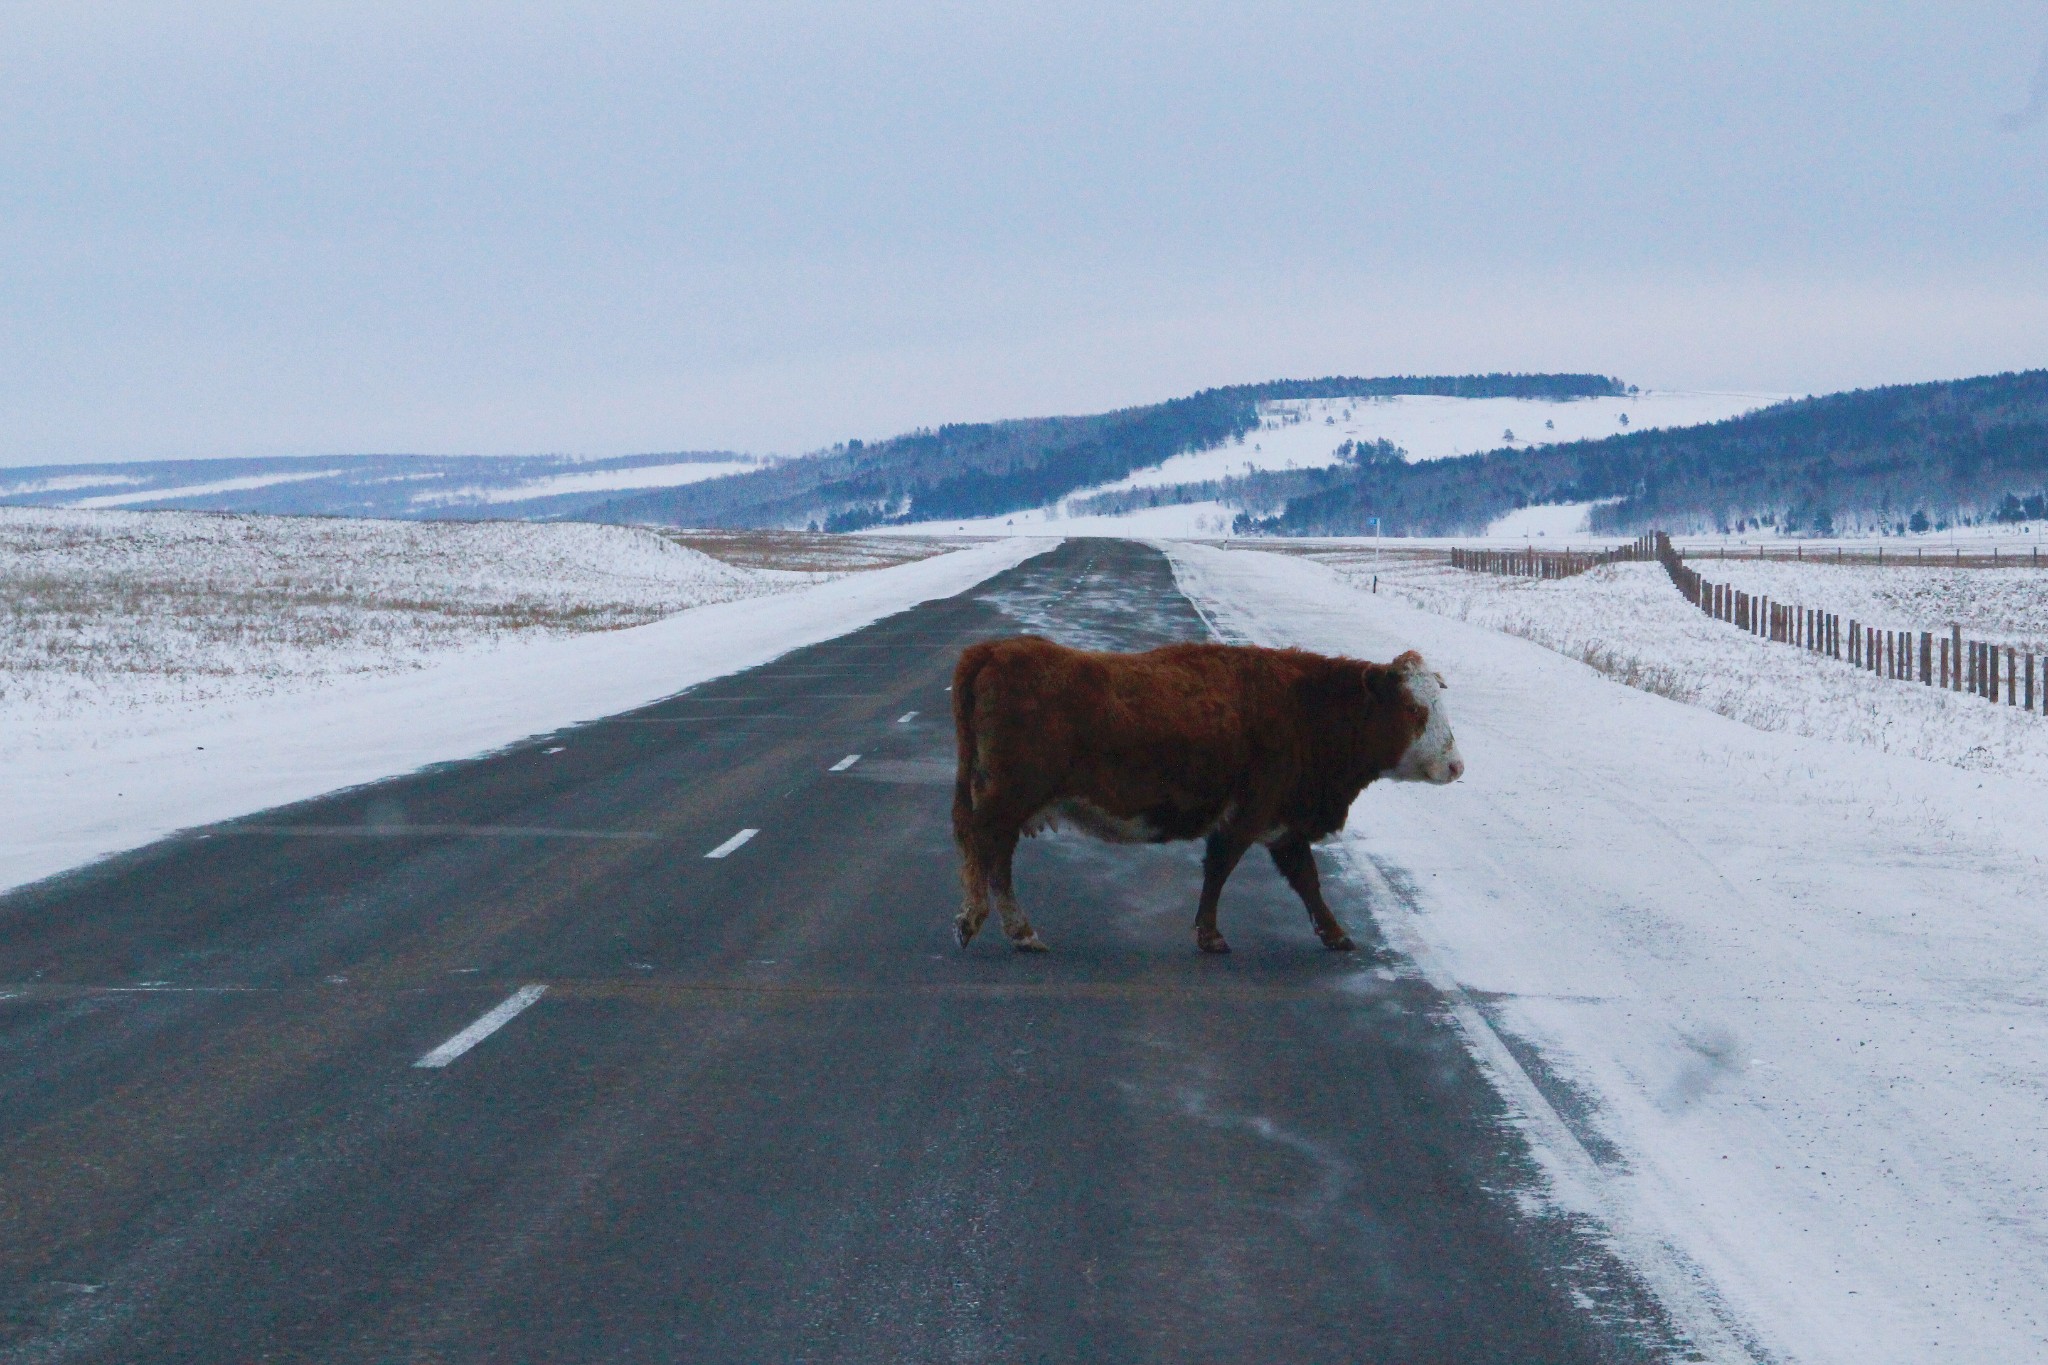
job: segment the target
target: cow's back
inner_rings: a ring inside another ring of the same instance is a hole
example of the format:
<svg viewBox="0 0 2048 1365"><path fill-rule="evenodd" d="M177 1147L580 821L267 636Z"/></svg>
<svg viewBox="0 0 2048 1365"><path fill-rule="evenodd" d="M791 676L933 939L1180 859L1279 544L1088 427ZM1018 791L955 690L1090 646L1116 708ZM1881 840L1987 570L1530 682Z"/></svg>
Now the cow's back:
<svg viewBox="0 0 2048 1365"><path fill-rule="evenodd" d="M1209 645L1176 645L1132 655L1077 651L1035 637L1019 637L972 646L956 671L954 705L960 727L962 784L970 802L997 789L1035 811L1054 802L1081 802L1119 820L1150 826L1150 838L1185 838L1206 830L1234 800L1296 781L1304 743L1298 685L1302 658L1292 652Z"/></svg>

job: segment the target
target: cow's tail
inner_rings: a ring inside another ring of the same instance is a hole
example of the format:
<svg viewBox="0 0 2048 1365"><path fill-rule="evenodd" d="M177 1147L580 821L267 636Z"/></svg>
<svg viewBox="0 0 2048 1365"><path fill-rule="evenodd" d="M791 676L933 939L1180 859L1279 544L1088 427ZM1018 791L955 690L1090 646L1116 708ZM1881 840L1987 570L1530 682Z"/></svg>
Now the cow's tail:
<svg viewBox="0 0 2048 1365"><path fill-rule="evenodd" d="M951 697L956 733L957 759L953 814L956 839L965 841L974 806L973 779L978 747L975 712L976 687L979 675L988 661L991 648L986 642L971 646L963 652L955 668Z"/></svg>

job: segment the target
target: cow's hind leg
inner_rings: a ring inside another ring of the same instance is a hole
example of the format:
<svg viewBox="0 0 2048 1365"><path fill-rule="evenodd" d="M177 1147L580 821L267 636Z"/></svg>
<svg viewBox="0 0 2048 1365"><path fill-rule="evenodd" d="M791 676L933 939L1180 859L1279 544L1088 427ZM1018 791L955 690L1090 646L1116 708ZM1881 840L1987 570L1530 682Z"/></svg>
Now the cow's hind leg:
<svg viewBox="0 0 2048 1365"><path fill-rule="evenodd" d="M1355 945L1327 905L1321 893L1318 872L1309 841L1297 835L1289 834L1268 847L1275 865L1303 902L1318 938L1328 948L1335 951L1352 951Z"/></svg>
<svg viewBox="0 0 2048 1365"><path fill-rule="evenodd" d="M1208 837L1203 861L1204 881L1195 922L1197 945L1202 952L1219 954L1231 952L1229 946L1217 927L1217 915L1223 885L1250 845L1250 840L1237 833L1219 830Z"/></svg>
<svg viewBox="0 0 2048 1365"><path fill-rule="evenodd" d="M955 923L955 935L960 948L966 948L982 927L990 910L990 890L987 865L978 846L979 840L969 837L960 841L963 902Z"/></svg>
<svg viewBox="0 0 2048 1365"><path fill-rule="evenodd" d="M985 819L978 819L965 773L956 785L952 814L954 839L960 856L963 900L955 925L955 936L960 947L966 948L982 927L990 910L988 842Z"/></svg>
<svg viewBox="0 0 2048 1365"><path fill-rule="evenodd" d="M1047 946L1038 935L1015 898L1012 879L1014 855L1021 831L1013 831L996 842L990 869L989 883L1000 914L1004 932L1018 951L1039 952L1048 951Z"/></svg>

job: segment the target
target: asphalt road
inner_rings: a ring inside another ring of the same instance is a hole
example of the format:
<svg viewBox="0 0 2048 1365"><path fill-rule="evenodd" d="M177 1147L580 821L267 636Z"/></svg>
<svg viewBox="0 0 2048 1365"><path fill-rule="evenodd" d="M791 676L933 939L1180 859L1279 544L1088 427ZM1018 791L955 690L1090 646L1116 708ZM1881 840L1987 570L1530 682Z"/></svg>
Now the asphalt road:
<svg viewBox="0 0 2048 1365"><path fill-rule="evenodd" d="M1025 845L1018 888L1052 953L1017 955L991 932L962 954L949 937L958 892L947 825L952 749L946 683L960 646L1029 628L1077 643L1130 649L1204 634L1158 553L1125 542L1081 541L982 586L643 709L466 762L197 832L0 899L0 1361L1569 1361L1667 1359L1674 1348L1626 1274L1569 1225L1517 1211L1529 1160L1424 982L1317 946L1305 915L1269 864L1248 858L1224 896L1231 957L1198 955L1189 928L1199 882L1197 848L1113 849L1063 835ZM1369 906L1326 867L1334 905L1363 945L1374 942ZM465 1050L448 1044L479 1018L507 1020Z"/></svg>

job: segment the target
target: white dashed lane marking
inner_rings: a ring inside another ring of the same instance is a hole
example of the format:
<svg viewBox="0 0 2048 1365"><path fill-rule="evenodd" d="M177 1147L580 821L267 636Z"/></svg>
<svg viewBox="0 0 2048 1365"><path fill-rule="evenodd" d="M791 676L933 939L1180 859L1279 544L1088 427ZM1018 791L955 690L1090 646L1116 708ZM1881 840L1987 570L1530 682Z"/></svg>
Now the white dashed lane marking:
<svg viewBox="0 0 2048 1365"><path fill-rule="evenodd" d="M907 723L917 716L919 712L915 710L911 710L900 717L898 723Z"/></svg>
<svg viewBox="0 0 2048 1365"><path fill-rule="evenodd" d="M753 838L760 830L753 828L744 828L728 839L704 855L708 859L722 859L734 852Z"/></svg>
<svg viewBox="0 0 2048 1365"><path fill-rule="evenodd" d="M415 1068L442 1068L463 1055L539 1000L548 989L545 985L534 984L524 986L462 1030L414 1062Z"/></svg>
<svg viewBox="0 0 2048 1365"><path fill-rule="evenodd" d="M836 772L841 772L850 768L859 761L861 754L849 754L831 766L827 771Z"/></svg>

